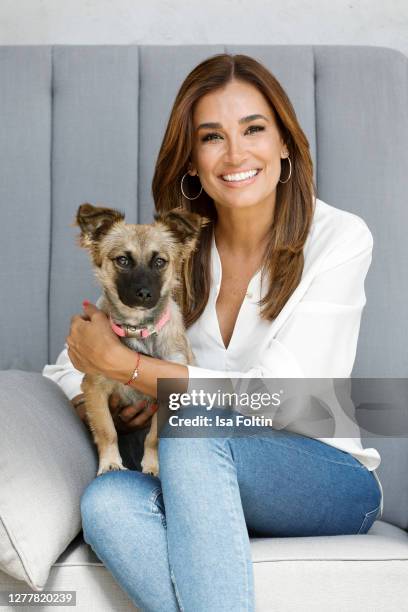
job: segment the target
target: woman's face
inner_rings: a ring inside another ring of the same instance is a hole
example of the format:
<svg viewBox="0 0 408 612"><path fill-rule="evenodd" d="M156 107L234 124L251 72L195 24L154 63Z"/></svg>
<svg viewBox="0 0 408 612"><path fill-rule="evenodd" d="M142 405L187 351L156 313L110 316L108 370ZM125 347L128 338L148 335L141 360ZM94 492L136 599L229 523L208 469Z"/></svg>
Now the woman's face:
<svg viewBox="0 0 408 612"><path fill-rule="evenodd" d="M223 88L205 95L196 102L193 116L194 136L190 175L198 174L203 188L214 201L216 205L229 208L240 208L263 204L274 206L276 189L281 173L281 158L288 157L288 151L280 136L273 114L266 100L256 87L235 79ZM246 178L237 174L254 170L258 174Z"/></svg>

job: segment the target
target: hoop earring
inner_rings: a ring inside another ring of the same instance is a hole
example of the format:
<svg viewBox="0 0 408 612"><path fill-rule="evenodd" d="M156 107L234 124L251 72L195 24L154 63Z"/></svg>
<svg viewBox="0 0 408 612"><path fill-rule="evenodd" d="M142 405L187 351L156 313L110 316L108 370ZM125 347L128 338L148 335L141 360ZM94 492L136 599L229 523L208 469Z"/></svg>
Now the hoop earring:
<svg viewBox="0 0 408 612"><path fill-rule="evenodd" d="M202 184L201 187L200 192L194 197L189 197L184 193L183 186L183 181L186 176L187 176L188 172L186 172L183 176L181 180L181 190L182 194L186 199L190 200L194 200L198 198L201 195L202 191Z"/></svg>
<svg viewBox="0 0 408 612"><path fill-rule="evenodd" d="M290 180L292 172L292 166L291 161L289 156L285 159L288 159L290 168L288 177L287 178L285 181L283 181L279 179L279 182L283 183L287 183Z"/></svg>

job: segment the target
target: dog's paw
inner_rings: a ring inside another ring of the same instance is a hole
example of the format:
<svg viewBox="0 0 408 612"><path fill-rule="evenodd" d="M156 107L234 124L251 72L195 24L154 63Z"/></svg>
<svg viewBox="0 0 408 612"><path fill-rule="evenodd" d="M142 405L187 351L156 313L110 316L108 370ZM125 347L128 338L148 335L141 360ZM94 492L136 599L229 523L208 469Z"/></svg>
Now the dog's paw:
<svg viewBox="0 0 408 612"><path fill-rule="evenodd" d="M148 474L153 476L158 477L159 473L159 467L154 465L147 465L142 467L142 471L144 474Z"/></svg>
<svg viewBox="0 0 408 612"><path fill-rule="evenodd" d="M159 473L159 464L157 454L153 451L147 451L143 457L141 464L142 469L142 473L158 477Z"/></svg>
<svg viewBox="0 0 408 612"><path fill-rule="evenodd" d="M112 471L126 471L129 469L122 465L122 463L118 463L110 462L112 463L108 463L100 465L97 473L97 477L105 473Z"/></svg>

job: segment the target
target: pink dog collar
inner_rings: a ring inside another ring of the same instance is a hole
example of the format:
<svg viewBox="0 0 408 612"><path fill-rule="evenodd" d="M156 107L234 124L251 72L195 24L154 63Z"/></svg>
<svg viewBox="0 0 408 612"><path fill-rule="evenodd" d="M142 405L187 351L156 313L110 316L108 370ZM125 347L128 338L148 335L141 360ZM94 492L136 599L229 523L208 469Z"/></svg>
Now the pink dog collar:
<svg viewBox="0 0 408 612"><path fill-rule="evenodd" d="M168 304L162 316L156 324L146 327L138 328L138 327L126 324L121 324L115 323L110 314L110 321L112 330L120 337L135 337L144 339L155 333L158 333L163 326L170 320L170 308L169 304Z"/></svg>

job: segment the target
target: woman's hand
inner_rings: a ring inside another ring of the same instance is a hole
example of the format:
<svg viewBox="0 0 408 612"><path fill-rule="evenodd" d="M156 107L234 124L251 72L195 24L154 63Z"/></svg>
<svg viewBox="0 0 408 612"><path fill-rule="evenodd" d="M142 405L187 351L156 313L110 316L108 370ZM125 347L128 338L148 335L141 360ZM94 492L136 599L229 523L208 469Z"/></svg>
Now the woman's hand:
<svg viewBox="0 0 408 612"><path fill-rule="evenodd" d="M156 403L151 404L145 400L141 400L132 405L119 408L120 396L114 393L109 397L109 406L115 426L118 432L122 434L127 434L139 429L143 429L150 426L151 418L158 408Z"/></svg>
<svg viewBox="0 0 408 612"><path fill-rule="evenodd" d="M84 302L84 315L76 315L72 317L69 335L66 339L69 357L76 369L84 373L93 374L99 373L104 374L108 377L113 371L123 352L129 350L121 344L119 339L112 330L108 319L104 312L88 302Z"/></svg>
<svg viewBox="0 0 408 612"><path fill-rule="evenodd" d="M109 407L116 430L121 434L127 434L139 429L143 429L150 426L151 419L158 407L156 403L152 404L148 404L146 400L141 400L134 405L119 408L120 400L119 395L114 393L109 397ZM85 403L83 400L85 395L81 394L72 399L71 402L74 407L79 418L88 426Z"/></svg>

